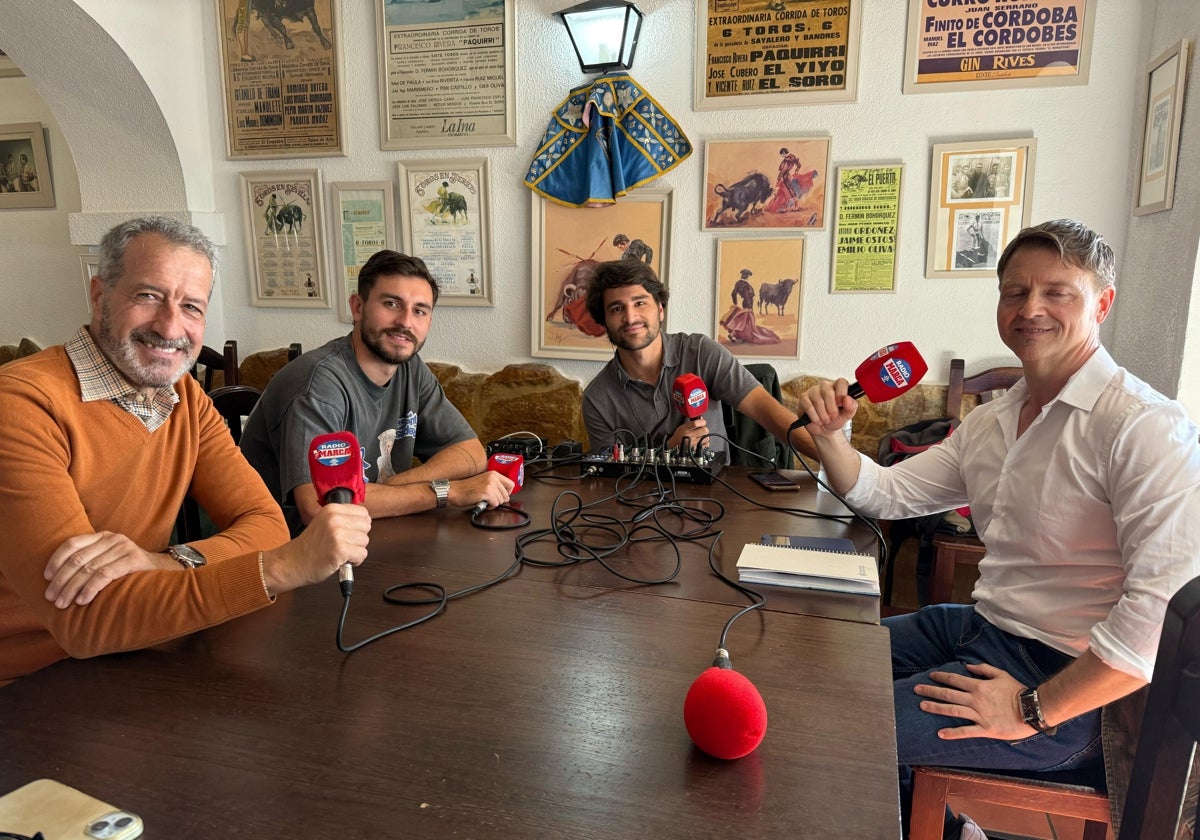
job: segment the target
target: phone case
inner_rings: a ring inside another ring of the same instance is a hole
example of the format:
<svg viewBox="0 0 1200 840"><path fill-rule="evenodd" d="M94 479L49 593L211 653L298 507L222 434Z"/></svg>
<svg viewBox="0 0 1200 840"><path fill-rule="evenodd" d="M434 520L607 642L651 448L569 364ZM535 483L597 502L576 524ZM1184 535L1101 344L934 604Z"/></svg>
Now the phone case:
<svg viewBox="0 0 1200 840"><path fill-rule="evenodd" d="M793 491L799 489L799 485L787 477L781 474L772 472L750 472L749 477L754 481L770 491Z"/></svg>
<svg viewBox="0 0 1200 840"><path fill-rule="evenodd" d="M30 783L0 798L0 831L16 833L31 837L40 831L47 840L131 840L142 836L143 831L142 820L138 817L66 785L50 779L41 779Z"/></svg>

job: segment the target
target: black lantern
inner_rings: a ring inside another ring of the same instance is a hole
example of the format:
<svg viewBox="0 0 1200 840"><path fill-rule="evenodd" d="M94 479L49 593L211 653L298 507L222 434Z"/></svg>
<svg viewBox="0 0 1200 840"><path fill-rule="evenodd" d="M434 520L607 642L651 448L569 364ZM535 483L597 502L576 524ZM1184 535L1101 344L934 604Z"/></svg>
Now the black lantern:
<svg viewBox="0 0 1200 840"><path fill-rule="evenodd" d="M616 69L631 70L644 14L632 2L612 2L608 0L589 0L555 13L561 18L567 29L582 71L586 73L603 72Z"/></svg>

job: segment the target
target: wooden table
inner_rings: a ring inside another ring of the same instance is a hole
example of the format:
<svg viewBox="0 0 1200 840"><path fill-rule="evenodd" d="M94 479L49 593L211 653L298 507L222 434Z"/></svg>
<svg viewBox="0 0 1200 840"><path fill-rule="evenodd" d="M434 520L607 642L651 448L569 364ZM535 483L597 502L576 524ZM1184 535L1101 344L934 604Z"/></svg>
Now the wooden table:
<svg viewBox="0 0 1200 840"><path fill-rule="evenodd" d="M560 838L897 837L899 832L888 630L874 624L768 610L741 619L727 641L735 666L757 684L769 711L769 730L759 750L734 763L710 759L692 746L682 722L682 702L692 680L709 664L732 600L690 598L691 576L676 593L561 580L526 569L520 576L450 606L434 620L345 656L333 644L341 598L333 582L286 594L270 609L148 651L55 665L0 690L0 792L41 777L55 778L143 816L149 838ZM460 529L462 512L444 511L395 520L359 572L346 635L352 641L418 614L423 608L388 605L378 596L386 586L422 573L453 589L478 583L511 558L513 533ZM401 531L410 534L405 551L397 550Z"/></svg>

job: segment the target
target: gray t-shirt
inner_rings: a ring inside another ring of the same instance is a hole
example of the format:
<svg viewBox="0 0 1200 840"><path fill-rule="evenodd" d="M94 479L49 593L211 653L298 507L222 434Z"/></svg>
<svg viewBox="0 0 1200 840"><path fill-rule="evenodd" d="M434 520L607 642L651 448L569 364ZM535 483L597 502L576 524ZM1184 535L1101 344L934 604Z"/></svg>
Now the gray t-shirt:
<svg viewBox="0 0 1200 840"><path fill-rule="evenodd" d="M671 391L675 379L682 374L693 373L703 381L709 392L709 405L704 415L710 434L705 445L716 451L727 451L722 403L727 403L736 408L759 383L730 352L703 334L663 333L663 366L657 384L651 384L631 379L621 366L616 354L584 390L583 413L592 451L611 446L615 442L629 443L649 440L650 445L658 446L683 422L684 417L672 401Z"/></svg>
<svg viewBox="0 0 1200 840"><path fill-rule="evenodd" d="M336 431L352 431L362 448L365 481L376 482L411 468L414 455L425 461L446 446L477 437L460 412L448 400L436 378L417 354L399 366L390 383L380 388L359 369L349 335L334 340L286 365L272 378L247 421L240 444L243 453L281 505L293 533L298 532L300 521L292 500L293 488L311 482L307 452L313 436Z"/></svg>

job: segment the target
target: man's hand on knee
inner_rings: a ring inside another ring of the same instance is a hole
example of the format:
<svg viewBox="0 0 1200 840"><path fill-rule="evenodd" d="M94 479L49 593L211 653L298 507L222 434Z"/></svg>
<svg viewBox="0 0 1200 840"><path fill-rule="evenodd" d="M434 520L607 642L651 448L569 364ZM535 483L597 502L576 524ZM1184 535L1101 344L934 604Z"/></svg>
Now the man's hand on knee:
<svg viewBox="0 0 1200 840"><path fill-rule="evenodd" d="M988 738L1012 741L1024 739L1037 732L1024 721L1020 710L1019 695L1026 687L1003 670L987 664L966 664L971 676L933 670L929 675L937 684L918 684L913 690L925 699L920 704L921 709L929 713L968 720L971 724L940 729L937 734L943 739Z"/></svg>

